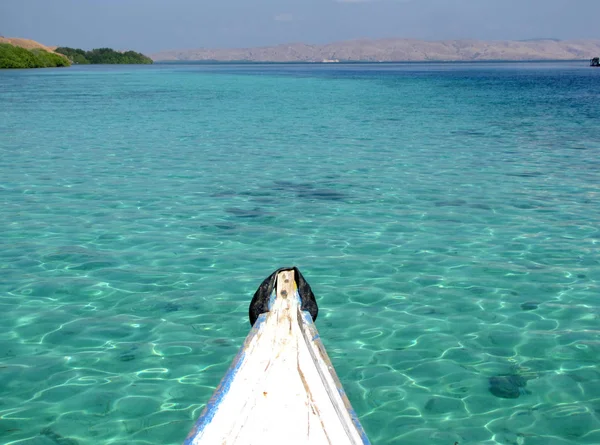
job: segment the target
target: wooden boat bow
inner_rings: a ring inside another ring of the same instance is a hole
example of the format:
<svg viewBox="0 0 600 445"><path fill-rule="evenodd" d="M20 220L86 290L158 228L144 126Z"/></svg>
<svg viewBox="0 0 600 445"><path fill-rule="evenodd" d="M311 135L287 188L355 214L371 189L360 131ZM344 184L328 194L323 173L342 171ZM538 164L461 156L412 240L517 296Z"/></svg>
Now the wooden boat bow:
<svg viewBox="0 0 600 445"><path fill-rule="evenodd" d="M276 280L270 299L268 311L259 315L241 349L184 444L189 445L214 445L218 444L237 445L264 444L358 445L370 443L347 398L318 334L311 313L302 310L302 297L298 291L294 268L276 271Z"/></svg>

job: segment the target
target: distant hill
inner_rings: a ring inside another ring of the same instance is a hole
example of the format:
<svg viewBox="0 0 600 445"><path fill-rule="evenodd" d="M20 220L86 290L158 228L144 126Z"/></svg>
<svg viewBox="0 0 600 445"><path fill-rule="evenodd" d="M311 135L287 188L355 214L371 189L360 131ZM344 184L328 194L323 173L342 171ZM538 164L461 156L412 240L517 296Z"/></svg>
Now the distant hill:
<svg viewBox="0 0 600 445"><path fill-rule="evenodd" d="M62 67L70 66L70 61L65 56L55 53L51 47L48 47L32 40L24 39L0 37L0 69L18 69L39 68Z"/></svg>
<svg viewBox="0 0 600 445"><path fill-rule="evenodd" d="M469 40L426 41L407 39L384 39L380 40L353 40L321 45L312 45L297 43L265 47L233 49L197 49L165 51L150 55L154 61L243 61L266 62L303 62L348 61L382 62L403 61L479 61L502 60L512 61L535 60L584 60L600 55L600 40L581 40L561 41L553 39L545 39L521 41L491 41Z"/></svg>
<svg viewBox="0 0 600 445"><path fill-rule="evenodd" d="M55 53L56 46L47 46L35 41L30 39L18 38L9 38L0 36L0 44L3 43L9 44L29 50L38 49L44 50L51 53Z"/></svg>

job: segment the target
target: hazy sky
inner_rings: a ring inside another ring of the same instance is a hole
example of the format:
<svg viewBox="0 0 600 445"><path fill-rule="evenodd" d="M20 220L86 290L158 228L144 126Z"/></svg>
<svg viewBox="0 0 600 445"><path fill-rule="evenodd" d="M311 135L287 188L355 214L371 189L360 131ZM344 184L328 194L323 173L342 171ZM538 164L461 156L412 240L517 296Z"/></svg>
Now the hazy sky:
<svg viewBox="0 0 600 445"><path fill-rule="evenodd" d="M322 43L349 39L395 37L433 40L461 38L490 39L527 39L545 37L564 39L577 38L600 38L600 0L0 0L0 35L8 37L27 37L48 45L72 46L87 49L106 46L118 49L132 49L148 53L165 49L181 49L205 47L244 47L293 42Z"/></svg>

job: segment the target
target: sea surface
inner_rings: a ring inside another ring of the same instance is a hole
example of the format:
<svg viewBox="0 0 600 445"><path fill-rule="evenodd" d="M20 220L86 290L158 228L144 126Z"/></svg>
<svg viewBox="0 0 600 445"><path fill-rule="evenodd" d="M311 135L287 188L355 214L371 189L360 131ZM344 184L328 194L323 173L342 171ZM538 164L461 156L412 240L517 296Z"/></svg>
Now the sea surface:
<svg viewBox="0 0 600 445"><path fill-rule="evenodd" d="M553 63L253 65L159 64L151 66L96 66L0 72L0 443L12 445L152 445L181 444L249 332L247 305L261 281L279 267L297 265L312 287L321 310L316 324L346 391L373 445L583 445L600 443L600 73L583 62Z"/></svg>

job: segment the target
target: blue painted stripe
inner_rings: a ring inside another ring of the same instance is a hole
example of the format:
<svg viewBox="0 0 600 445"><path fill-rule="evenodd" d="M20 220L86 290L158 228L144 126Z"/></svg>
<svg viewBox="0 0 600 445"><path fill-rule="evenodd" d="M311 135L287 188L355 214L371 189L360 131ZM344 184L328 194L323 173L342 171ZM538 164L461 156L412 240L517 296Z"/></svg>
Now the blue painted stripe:
<svg viewBox="0 0 600 445"><path fill-rule="evenodd" d="M308 325L314 325L314 323L311 314L307 311L303 311L301 312L302 314L303 322ZM315 329L316 332L316 326L314 329Z"/></svg>
<svg viewBox="0 0 600 445"><path fill-rule="evenodd" d="M274 304L276 297L276 289L273 289L269 299L268 306L267 306L269 311L271 310Z"/></svg>
<svg viewBox="0 0 600 445"><path fill-rule="evenodd" d="M261 314L255 323L245 341L219 385L198 419L193 428L184 442L184 445L192 445L193 441L213 419L220 405L229 391L238 371L246 358L246 350L252 339L256 336L266 319L266 314Z"/></svg>
<svg viewBox="0 0 600 445"><path fill-rule="evenodd" d="M359 420L358 416L352 407L340 381L334 370L332 376L337 388L338 392L342 399L351 418L352 422L360 437L363 445L372 445L366 433ZM302 317L305 324L309 325L314 334L312 338L313 343L317 344L319 349L326 355L322 358L333 367L329 358L327 355L326 350L322 342L311 315L308 311L302 311Z"/></svg>
<svg viewBox="0 0 600 445"><path fill-rule="evenodd" d="M343 400L347 400L347 410L350 416L355 427L361 438L363 445L371 445L370 441L360 422L357 414L350 404L344 389L343 388L340 382L340 386L338 387L338 391Z"/></svg>

